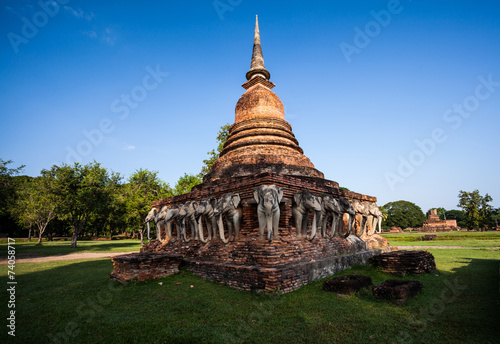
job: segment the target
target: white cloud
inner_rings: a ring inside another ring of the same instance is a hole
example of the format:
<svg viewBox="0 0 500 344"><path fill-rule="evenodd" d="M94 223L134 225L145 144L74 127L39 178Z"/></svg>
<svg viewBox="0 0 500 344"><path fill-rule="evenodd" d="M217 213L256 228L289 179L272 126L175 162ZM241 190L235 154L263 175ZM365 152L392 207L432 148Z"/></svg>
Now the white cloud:
<svg viewBox="0 0 500 344"><path fill-rule="evenodd" d="M75 17L81 19L88 20L86 21L91 21L95 16L93 12L88 13L84 12L81 8L75 9L69 6L64 6L64 9L69 13Z"/></svg>
<svg viewBox="0 0 500 344"><path fill-rule="evenodd" d="M117 38L117 36L115 32L112 28L106 28L102 34L101 37L101 41L108 45L113 46Z"/></svg>
<svg viewBox="0 0 500 344"><path fill-rule="evenodd" d="M88 38L96 39L98 36L96 32L94 31L82 31L82 32L84 35L90 37Z"/></svg>
<svg viewBox="0 0 500 344"><path fill-rule="evenodd" d="M124 149L125 150L134 150L136 147L132 145L129 145L127 144Z"/></svg>

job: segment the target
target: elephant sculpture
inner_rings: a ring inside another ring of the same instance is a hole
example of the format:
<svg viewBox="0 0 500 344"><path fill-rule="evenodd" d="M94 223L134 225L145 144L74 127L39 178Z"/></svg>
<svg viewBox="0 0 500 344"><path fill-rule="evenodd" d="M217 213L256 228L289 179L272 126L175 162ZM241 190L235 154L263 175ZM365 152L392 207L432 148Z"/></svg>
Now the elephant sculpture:
<svg viewBox="0 0 500 344"><path fill-rule="evenodd" d="M371 235L375 234L377 227L377 223L378 225L378 233L382 232L381 231L381 224L383 216L382 212L380 210L374 201L373 203L369 203L369 211L370 215L373 219L371 223L371 231L367 235Z"/></svg>
<svg viewBox="0 0 500 344"><path fill-rule="evenodd" d="M360 227L359 233L357 233L359 238L360 237L364 234L368 219L369 215L370 217L369 206L367 202L362 202L358 200L353 200L352 204L354 209L356 213L356 219L358 220Z"/></svg>
<svg viewBox="0 0 500 344"><path fill-rule="evenodd" d="M215 240L217 236L216 229L217 229L217 225L214 208L216 207L217 200L213 198L205 198L200 201L197 206L195 215L197 219L198 223L199 237L201 241L205 243L211 240ZM203 220L205 221L207 228L208 233L207 238L204 237L203 228Z"/></svg>
<svg viewBox="0 0 500 344"><path fill-rule="evenodd" d="M241 199L238 193L228 193L221 196L221 197L217 202L214 210L214 214L216 217L218 225L220 237L223 242L227 244L229 242L234 226L234 236L236 241L239 237L239 232L241 224L243 211L240 206ZM228 237L226 238L224 233L223 218L224 216L228 230Z"/></svg>
<svg viewBox="0 0 500 344"><path fill-rule="evenodd" d="M147 235L149 241L151 239L150 234L150 227L149 223L154 220L156 227L156 236L157 240L161 241L161 228L164 224L164 218L167 206L164 206L159 212L157 208L152 208L144 221L147 225L148 230Z"/></svg>
<svg viewBox="0 0 500 344"><path fill-rule="evenodd" d="M253 194L257 204L257 212L259 224L259 240L263 240L264 234L264 230L267 226L267 240L272 242L273 239L278 239L279 235L278 231L280 215L280 211L279 204L283 197L283 188L272 185L262 185L254 189Z"/></svg>
<svg viewBox="0 0 500 344"><path fill-rule="evenodd" d="M178 212L175 217L176 225L177 229L180 233L181 237L183 238L185 242L187 242L191 241L191 238L188 239L186 233L186 218L188 213L187 212L187 208L186 204L180 204L178 208Z"/></svg>
<svg viewBox="0 0 500 344"><path fill-rule="evenodd" d="M148 224L152 221L155 221L156 224L156 217L158 213L158 209L157 209L153 207L149 212L146 217L144 221L145 224L146 222L147 228L147 237L149 241L150 239L150 224Z"/></svg>
<svg viewBox="0 0 500 344"><path fill-rule="evenodd" d="M307 240L313 240L316 234L318 223L321 219L321 198L312 194L308 190L304 190L295 194L293 199L295 204L292 208L292 213L294 218L298 237L306 236ZM309 237L307 234L307 225L309 217L309 211L313 211L314 215L312 226L311 234Z"/></svg>
<svg viewBox="0 0 500 344"><path fill-rule="evenodd" d="M198 240L199 238L198 222L196 216L196 211L198 204L196 201L187 201L182 207L185 212L186 212L185 219L189 225L189 226L191 230L191 237L189 241L192 240ZM186 229L185 223L184 226L184 233Z"/></svg>
<svg viewBox="0 0 500 344"><path fill-rule="evenodd" d="M169 240L173 242L175 241L172 236L172 225L176 224L177 236L177 240L181 239L182 232L181 234L181 229L177 221L179 217L179 207L178 205L174 205L170 207L166 211L165 215L164 220L166 227L166 235L168 236Z"/></svg>
<svg viewBox="0 0 500 344"><path fill-rule="evenodd" d="M322 237L333 236L338 235L339 232L338 227L343 216L344 212L339 200L331 195L322 195L321 198L321 223L320 232ZM327 234L327 226L329 217L333 218L332 219L331 232Z"/></svg>
<svg viewBox="0 0 500 344"><path fill-rule="evenodd" d="M339 229L339 234L344 237L348 237L351 233L356 214L355 210L352 204L346 198L342 197L341 196L338 200L341 210L343 214L347 214L349 217L348 221L347 230L345 234L342 234L342 230L344 222L342 216L340 219L340 223L341 225Z"/></svg>

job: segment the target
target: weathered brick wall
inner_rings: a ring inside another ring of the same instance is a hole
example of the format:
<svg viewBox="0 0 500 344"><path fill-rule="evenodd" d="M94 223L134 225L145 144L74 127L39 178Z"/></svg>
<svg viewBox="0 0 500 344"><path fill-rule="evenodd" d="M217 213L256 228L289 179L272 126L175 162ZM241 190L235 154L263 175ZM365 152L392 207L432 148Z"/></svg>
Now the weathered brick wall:
<svg viewBox="0 0 500 344"><path fill-rule="evenodd" d="M191 193L154 202L154 206L158 207L194 200L198 201L206 197L218 197L229 192L238 192L242 200L243 218L239 239L225 244L218 239L204 243L192 240L189 242L179 241L164 243L154 241L144 247L141 252L158 252L182 256L188 264L189 269L201 277L219 282L244 290L274 290L278 288L283 292L291 291L311 281L334 273L355 264L364 263L376 250L366 250L341 237L325 238L317 237L311 241L297 237L292 216L292 200L295 193L306 189L315 195L325 194L375 202L377 198L348 191L340 190L337 183L319 178L281 175L265 173L260 175L226 179L200 185L194 188ZM284 195L280 208L279 239L271 242L258 240L259 234L256 202L253 197L253 189L259 186L272 184L283 187ZM310 213L309 224L311 225L313 215ZM174 238L178 235L175 230L172 234ZM186 231L190 233L189 224Z"/></svg>
<svg viewBox="0 0 500 344"><path fill-rule="evenodd" d="M179 272L179 266L183 260L181 256L169 254L154 253L148 252L149 253L134 254L130 254L111 257L114 269L109 277L122 283L126 283L133 280L141 281L161 278L174 275L174 274Z"/></svg>

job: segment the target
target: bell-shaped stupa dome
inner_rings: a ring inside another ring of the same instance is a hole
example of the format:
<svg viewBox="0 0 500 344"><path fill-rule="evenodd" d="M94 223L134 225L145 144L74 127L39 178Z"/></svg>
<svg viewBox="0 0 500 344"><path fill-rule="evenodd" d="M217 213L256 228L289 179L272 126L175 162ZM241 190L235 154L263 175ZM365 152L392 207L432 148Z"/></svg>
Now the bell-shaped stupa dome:
<svg viewBox="0 0 500 344"><path fill-rule="evenodd" d="M303 153L292 131L291 125L285 120L285 113L283 104L279 98L272 90L275 85L269 80L270 74L265 68L260 39L258 20L256 23L254 46L251 67L246 76L248 81L242 85L247 91L243 94L237 103L235 111L235 123L231 126L228 138L218 160L213 165L210 173L204 177L204 181L211 181L223 178L237 177L269 172L280 174L324 178L323 174L314 168L313 164Z"/></svg>

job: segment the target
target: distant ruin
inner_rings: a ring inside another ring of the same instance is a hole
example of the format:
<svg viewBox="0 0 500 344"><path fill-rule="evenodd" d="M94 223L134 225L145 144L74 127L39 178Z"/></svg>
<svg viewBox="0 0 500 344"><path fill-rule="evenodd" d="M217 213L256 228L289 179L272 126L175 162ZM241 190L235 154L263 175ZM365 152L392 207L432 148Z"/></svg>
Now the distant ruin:
<svg viewBox="0 0 500 344"><path fill-rule="evenodd" d="M443 232L456 231L461 229L457 225L456 220L441 220L437 214L437 209L432 209L427 213L428 219L423 223L422 228L418 231L423 232Z"/></svg>

